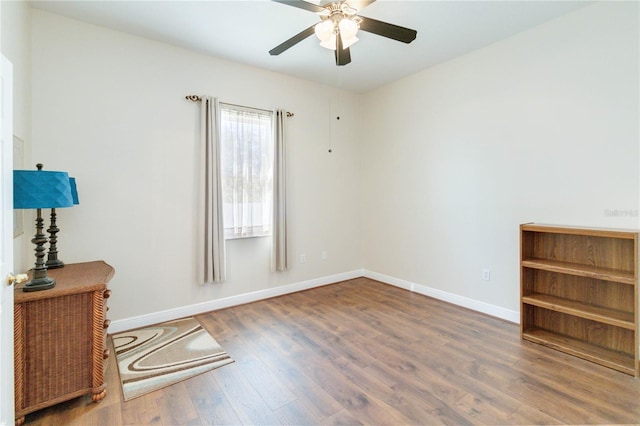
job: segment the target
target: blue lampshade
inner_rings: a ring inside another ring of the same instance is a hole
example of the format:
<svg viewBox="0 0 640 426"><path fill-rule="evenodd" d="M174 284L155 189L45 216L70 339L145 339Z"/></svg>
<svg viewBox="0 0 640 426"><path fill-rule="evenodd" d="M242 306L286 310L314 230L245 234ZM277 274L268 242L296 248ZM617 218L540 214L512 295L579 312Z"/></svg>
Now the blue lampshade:
<svg viewBox="0 0 640 426"><path fill-rule="evenodd" d="M69 177L70 187L74 206L79 204L76 181L74 177Z"/></svg>
<svg viewBox="0 0 640 426"><path fill-rule="evenodd" d="M32 170L14 170L13 176L14 184L14 209L60 208L73 206L73 201L69 176L67 172Z"/></svg>

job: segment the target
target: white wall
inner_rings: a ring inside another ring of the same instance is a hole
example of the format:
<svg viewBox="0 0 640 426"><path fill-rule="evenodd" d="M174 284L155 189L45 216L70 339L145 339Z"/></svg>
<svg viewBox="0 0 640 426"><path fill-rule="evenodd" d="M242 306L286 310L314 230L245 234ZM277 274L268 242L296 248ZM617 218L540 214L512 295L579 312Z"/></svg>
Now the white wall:
<svg viewBox="0 0 640 426"><path fill-rule="evenodd" d="M637 2L605 3L593 5L369 93L363 98L363 223L362 240L364 268L373 272L518 312L519 282L519 224L530 221L585 226L639 228L639 39ZM482 268L491 268L491 281L481 279Z"/></svg>
<svg viewBox="0 0 640 426"><path fill-rule="evenodd" d="M33 9L33 158L47 168L69 171L78 181L80 206L59 211L59 257L67 263L103 259L114 266L117 272L111 283L110 319L117 320L352 271L361 267L359 214L357 200L359 193L357 96L312 83L214 58ZM287 273L269 272L269 239L254 239L228 242L228 282L201 287L196 278L196 227L199 106L183 98L191 93L217 95L221 101L263 108L284 107L296 115L288 120L289 180L292 268ZM293 256L304 252L309 260L302 265ZM341 113L340 122L331 121L331 111ZM329 259L322 261L320 255L325 249ZM331 155L326 151L331 142L335 146Z"/></svg>
<svg viewBox="0 0 640 426"><path fill-rule="evenodd" d="M24 1L1 2L2 14L1 30L2 34L2 54L12 62L14 70L14 134L27 142L31 135L31 88L30 74L31 68L31 32L30 6Z"/></svg>
<svg viewBox="0 0 640 426"><path fill-rule="evenodd" d="M30 14L32 8L24 1L1 1L0 6L2 13L1 29L2 37L1 53L12 62L13 68L14 96L13 95L14 136L23 142L23 158L14 159L15 165L27 167L30 163L31 139L31 22ZM27 211L16 217L23 220L24 233L14 239L14 264L21 265L31 263L29 267L33 267L33 245L29 246L29 242L35 232L33 228L34 215Z"/></svg>

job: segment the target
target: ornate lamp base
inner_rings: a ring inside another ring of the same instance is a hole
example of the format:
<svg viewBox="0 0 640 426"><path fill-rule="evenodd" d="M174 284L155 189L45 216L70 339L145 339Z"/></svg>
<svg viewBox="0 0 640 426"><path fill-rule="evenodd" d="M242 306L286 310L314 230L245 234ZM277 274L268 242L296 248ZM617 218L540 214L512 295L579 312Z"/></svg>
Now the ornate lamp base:
<svg viewBox="0 0 640 426"><path fill-rule="evenodd" d="M37 209L36 226L36 233L31 242L36 245L35 252L36 262L33 271L32 279L23 287L23 291L27 292L34 291L46 290L54 287L56 282L53 278L47 276L47 268L43 259L45 250L44 245L48 240L42 232L43 230L43 221L40 208Z"/></svg>
<svg viewBox="0 0 640 426"><path fill-rule="evenodd" d="M55 279L46 276L42 278L37 278L30 281L23 287L23 291L28 292L46 290L54 287L56 283Z"/></svg>
<svg viewBox="0 0 640 426"><path fill-rule="evenodd" d="M45 264L47 269L51 269L60 268L64 267L64 262L57 257L58 253L57 248L57 233L59 232L59 228L57 227L56 220L57 216L55 208L52 208L50 217L51 219L51 223L49 229L47 230L50 234L49 239L50 246L48 254L48 258Z"/></svg>
<svg viewBox="0 0 640 426"><path fill-rule="evenodd" d="M51 269L60 268L64 267L64 263L62 260L58 259L48 259L45 264L47 268L47 269Z"/></svg>

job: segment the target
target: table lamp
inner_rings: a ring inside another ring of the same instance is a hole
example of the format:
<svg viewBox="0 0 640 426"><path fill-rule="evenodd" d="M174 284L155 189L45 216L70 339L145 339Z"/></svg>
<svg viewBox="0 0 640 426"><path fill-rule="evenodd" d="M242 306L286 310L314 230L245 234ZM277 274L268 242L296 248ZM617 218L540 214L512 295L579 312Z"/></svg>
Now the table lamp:
<svg viewBox="0 0 640 426"><path fill-rule="evenodd" d="M38 170L14 170L13 174L14 188L14 209L37 209L36 226L36 233L31 242L36 245L35 252L36 261L31 280L23 287L23 291L36 291L49 289L55 287L55 280L47 275L47 268L43 259L45 250L44 245L48 240L43 233L43 221L40 209L47 208L60 208L73 206L73 201L68 173L56 171L42 171L42 164L37 164Z"/></svg>
<svg viewBox="0 0 640 426"><path fill-rule="evenodd" d="M59 230L56 223L57 216L55 208L52 208L50 218L51 218L50 227L46 230L49 234L49 242L50 244L47 259L45 263L48 269L60 268L64 266L64 262L57 257L58 253L57 248L57 234ZM74 206L75 205L79 204L76 182L74 177L69 177L69 179L71 194Z"/></svg>

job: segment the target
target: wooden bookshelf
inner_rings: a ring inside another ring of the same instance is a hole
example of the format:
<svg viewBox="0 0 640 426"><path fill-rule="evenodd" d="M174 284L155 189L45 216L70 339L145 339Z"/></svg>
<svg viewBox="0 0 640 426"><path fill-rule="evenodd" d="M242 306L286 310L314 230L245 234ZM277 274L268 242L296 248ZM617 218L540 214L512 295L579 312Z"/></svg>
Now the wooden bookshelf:
<svg viewBox="0 0 640 426"><path fill-rule="evenodd" d="M550 225L524 224L520 226L521 308L521 338L544 345L635 376L639 375L638 354L638 231L567 227Z"/></svg>

